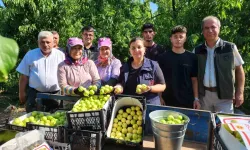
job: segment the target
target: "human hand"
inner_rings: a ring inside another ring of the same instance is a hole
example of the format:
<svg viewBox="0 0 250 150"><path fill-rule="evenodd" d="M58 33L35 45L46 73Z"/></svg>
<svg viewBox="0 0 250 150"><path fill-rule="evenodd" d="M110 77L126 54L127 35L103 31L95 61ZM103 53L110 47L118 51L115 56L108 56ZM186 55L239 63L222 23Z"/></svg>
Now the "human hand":
<svg viewBox="0 0 250 150"><path fill-rule="evenodd" d="M233 99L235 106L236 107L238 107L242 105L244 101L244 96L243 92L236 92L235 97L234 101Z"/></svg>
<svg viewBox="0 0 250 150"><path fill-rule="evenodd" d="M198 100L194 100L193 105L193 109L200 109L201 108L200 101Z"/></svg>
<svg viewBox="0 0 250 150"><path fill-rule="evenodd" d="M142 94L150 91L151 90L151 86L148 86L144 84L139 84L138 86L137 84L136 91L137 94Z"/></svg>
<svg viewBox="0 0 250 150"><path fill-rule="evenodd" d="M123 93L123 87L121 85L118 85L114 86L114 92L115 94L119 94Z"/></svg>

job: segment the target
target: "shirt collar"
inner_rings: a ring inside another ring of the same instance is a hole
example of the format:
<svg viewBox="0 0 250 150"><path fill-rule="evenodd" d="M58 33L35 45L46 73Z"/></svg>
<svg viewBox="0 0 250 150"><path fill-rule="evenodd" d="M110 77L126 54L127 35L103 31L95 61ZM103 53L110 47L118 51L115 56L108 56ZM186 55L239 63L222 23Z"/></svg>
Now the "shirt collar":
<svg viewBox="0 0 250 150"><path fill-rule="evenodd" d="M216 48L220 46L220 43L221 39L219 37L218 40L216 42L215 46L213 48L209 48L211 47L207 46L207 43L205 41L205 46L210 49L215 49Z"/></svg>
<svg viewBox="0 0 250 150"><path fill-rule="evenodd" d="M46 58L52 55L53 55L55 48L52 48L51 53L47 56L46 56L43 54L41 49L39 48L41 56L43 57L47 57Z"/></svg>

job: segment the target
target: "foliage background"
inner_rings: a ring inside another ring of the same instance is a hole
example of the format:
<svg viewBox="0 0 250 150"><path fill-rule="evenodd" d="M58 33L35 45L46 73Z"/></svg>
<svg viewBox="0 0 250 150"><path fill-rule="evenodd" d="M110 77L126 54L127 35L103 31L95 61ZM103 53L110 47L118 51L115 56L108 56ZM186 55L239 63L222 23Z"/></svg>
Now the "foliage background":
<svg viewBox="0 0 250 150"><path fill-rule="evenodd" d="M171 28L180 24L186 26L188 30L188 38L185 46L188 50L192 50L197 45L204 41L201 31L201 21L205 16L212 15L216 16L220 19L222 24L221 33L221 38L236 43L237 46L245 62L244 69L246 74L245 101L243 108L247 109L250 108L250 64L250 55L249 51L250 45L250 21L249 17L250 11L250 0L210 0L208 1L200 0L134 0L47 0L3 0L5 7L0 7L0 34L7 37L14 38L18 43L20 48L19 63L27 51L37 47L37 36L40 30L55 30L59 32L60 36L60 45L64 48L67 38L74 36L81 37L81 28L86 25L92 25L96 30L96 39L103 36L110 36L113 42L113 48L115 56L124 61L129 57L128 50L128 44L130 37L141 36L141 27L145 22L150 22L155 24L157 31L155 41L169 48L170 43L169 38ZM0 83L0 93L18 94L18 73L13 70L9 76L9 81L6 83ZM152 13L148 2L153 2L158 5L158 10Z"/></svg>

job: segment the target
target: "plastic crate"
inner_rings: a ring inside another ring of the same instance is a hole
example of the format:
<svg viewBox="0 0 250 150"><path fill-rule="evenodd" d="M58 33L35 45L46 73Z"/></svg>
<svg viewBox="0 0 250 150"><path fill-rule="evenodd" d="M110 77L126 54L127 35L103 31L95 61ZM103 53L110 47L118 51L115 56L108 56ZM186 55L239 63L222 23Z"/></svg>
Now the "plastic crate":
<svg viewBox="0 0 250 150"><path fill-rule="evenodd" d="M52 149L55 150L71 150L70 144L66 143L55 142L51 141L47 141L47 142Z"/></svg>
<svg viewBox="0 0 250 150"><path fill-rule="evenodd" d="M112 111L113 105L113 96L111 96L109 100L107 102L107 107L99 110L90 111L78 112L67 112L66 115L68 123L68 127L72 129L79 130L102 131L103 132L105 132L106 131L108 126Z"/></svg>
<svg viewBox="0 0 250 150"><path fill-rule="evenodd" d="M106 137L105 139L105 143L103 147L104 150L115 149L134 149L138 150L139 149L143 149L143 141L142 141L139 143L135 143L123 140L114 139L112 138ZM115 95L114 97L113 106L115 102L121 98L128 97L134 98L138 100L142 104L143 110L143 122L142 126L143 130L142 137L144 137L145 123L146 105L146 98L142 96L123 95L122 95Z"/></svg>
<svg viewBox="0 0 250 150"><path fill-rule="evenodd" d="M99 132L95 131L79 130L69 129L65 128L64 131L64 142L70 144L72 150L101 150L102 146L102 133L100 130Z"/></svg>
<svg viewBox="0 0 250 150"><path fill-rule="evenodd" d="M218 127L215 129L214 130L213 145L214 150L228 150L224 143L220 137L218 133L219 129Z"/></svg>
<svg viewBox="0 0 250 150"><path fill-rule="evenodd" d="M22 132L28 131L29 129L27 126L25 127L15 125L8 123L6 123L6 129L13 130L17 131Z"/></svg>
<svg viewBox="0 0 250 150"><path fill-rule="evenodd" d="M47 126L43 125L38 125L30 123L27 123L27 125L29 129L29 130L33 130L35 129L40 130L44 132L45 132L45 140L53 141L62 142L63 140L63 128L62 126L54 127Z"/></svg>

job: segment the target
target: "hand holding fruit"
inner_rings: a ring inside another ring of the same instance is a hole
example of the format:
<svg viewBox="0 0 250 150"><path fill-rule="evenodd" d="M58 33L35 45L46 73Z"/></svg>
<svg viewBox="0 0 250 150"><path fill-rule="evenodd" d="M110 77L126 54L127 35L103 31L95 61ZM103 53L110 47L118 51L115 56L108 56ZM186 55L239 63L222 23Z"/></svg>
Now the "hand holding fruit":
<svg viewBox="0 0 250 150"><path fill-rule="evenodd" d="M151 87L146 85L147 84L138 84L136 88L136 93L138 94L142 94L150 91L151 89Z"/></svg>
<svg viewBox="0 0 250 150"><path fill-rule="evenodd" d="M116 85L114 88L114 93L117 94L121 94L123 91L123 87L120 85Z"/></svg>

